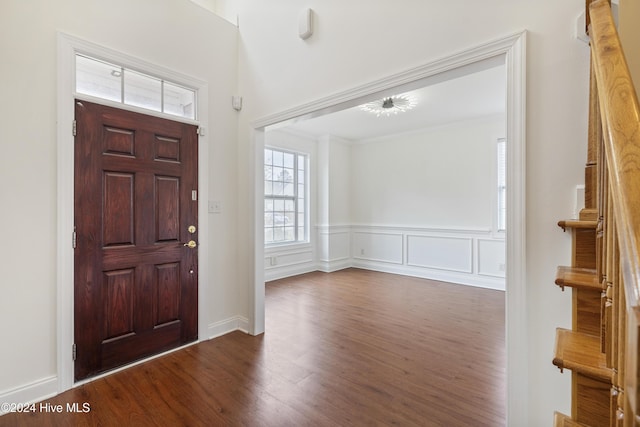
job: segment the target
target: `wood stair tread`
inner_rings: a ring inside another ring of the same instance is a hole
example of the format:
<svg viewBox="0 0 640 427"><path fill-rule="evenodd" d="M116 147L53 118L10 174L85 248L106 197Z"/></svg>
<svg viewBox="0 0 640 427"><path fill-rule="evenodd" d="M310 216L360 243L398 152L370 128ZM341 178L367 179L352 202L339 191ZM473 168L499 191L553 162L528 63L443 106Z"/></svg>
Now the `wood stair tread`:
<svg viewBox="0 0 640 427"><path fill-rule="evenodd" d="M597 220L590 220L572 219L567 220L562 220L558 222L558 226L560 226L564 231L568 228L581 229L591 229L596 230L598 222Z"/></svg>
<svg viewBox="0 0 640 427"><path fill-rule="evenodd" d="M579 219L585 221L597 221L599 216L598 211L597 209L582 209L579 214Z"/></svg>
<svg viewBox="0 0 640 427"><path fill-rule="evenodd" d="M611 383L612 370L607 367L605 354L601 352L601 346L600 337L577 332L561 328L556 328L556 335L555 356L553 360L553 364L562 370L567 369L584 375L599 381Z"/></svg>
<svg viewBox="0 0 640 427"><path fill-rule="evenodd" d="M555 283L564 290L565 286L584 289L588 290L601 291L602 287L598 280L595 269L581 268L562 266L558 266Z"/></svg>
<svg viewBox="0 0 640 427"><path fill-rule="evenodd" d="M554 416L554 420L553 427L589 427L586 425L578 422L574 420L570 417L558 412L555 412Z"/></svg>

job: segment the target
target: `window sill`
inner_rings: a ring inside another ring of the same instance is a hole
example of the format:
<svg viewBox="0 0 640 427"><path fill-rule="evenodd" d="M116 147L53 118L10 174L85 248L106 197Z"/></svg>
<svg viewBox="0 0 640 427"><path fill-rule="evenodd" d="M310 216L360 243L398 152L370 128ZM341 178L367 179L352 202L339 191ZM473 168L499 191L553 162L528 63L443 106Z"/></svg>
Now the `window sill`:
<svg viewBox="0 0 640 427"><path fill-rule="evenodd" d="M292 251L303 250L312 248L311 242L295 242L291 243L280 243L265 245L265 251L264 249L265 254L276 253L274 252Z"/></svg>

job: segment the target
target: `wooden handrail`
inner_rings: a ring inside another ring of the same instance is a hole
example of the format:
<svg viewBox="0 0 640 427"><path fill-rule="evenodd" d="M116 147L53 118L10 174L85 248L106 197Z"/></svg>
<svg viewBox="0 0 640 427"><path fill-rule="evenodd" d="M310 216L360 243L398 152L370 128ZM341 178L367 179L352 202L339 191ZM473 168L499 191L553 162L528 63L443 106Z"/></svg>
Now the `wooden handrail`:
<svg viewBox="0 0 640 427"><path fill-rule="evenodd" d="M640 302L640 110L636 94L612 17L609 2L605 0L599 0L590 4L590 34L595 76L597 81L599 105L603 131L604 146L609 172L614 214L617 225L620 254L621 268L628 307L637 307Z"/></svg>
<svg viewBox="0 0 640 427"><path fill-rule="evenodd" d="M586 10L585 19L585 31L588 35L589 33L589 29L591 21L590 16L590 5L596 1L598 0L585 0L585 12ZM607 0L608 3L611 4L611 0Z"/></svg>
<svg viewBox="0 0 640 427"><path fill-rule="evenodd" d="M556 279L558 286L572 286L572 330L557 329L554 364L560 368L572 369L572 404L571 417L555 416L555 426L581 425L617 427L640 427L640 106L613 19L610 0L585 0L588 7L586 15L591 43L591 64L587 158L585 169L585 203L578 220L560 221L559 226L572 228L572 267L559 267Z"/></svg>

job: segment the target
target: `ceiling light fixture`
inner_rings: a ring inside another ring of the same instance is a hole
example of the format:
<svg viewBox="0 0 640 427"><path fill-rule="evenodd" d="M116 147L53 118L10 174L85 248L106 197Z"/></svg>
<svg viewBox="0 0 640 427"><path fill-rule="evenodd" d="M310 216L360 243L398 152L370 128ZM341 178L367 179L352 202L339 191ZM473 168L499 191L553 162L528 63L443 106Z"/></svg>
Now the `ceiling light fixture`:
<svg viewBox="0 0 640 427"><path fill-rule="evenodd" d="M395 95L387 97L361 105L359 109L376 115L376 117L384 116L388 117L393 115L413 109L417 104L415 97L404 94L402 95Z"/></svg>

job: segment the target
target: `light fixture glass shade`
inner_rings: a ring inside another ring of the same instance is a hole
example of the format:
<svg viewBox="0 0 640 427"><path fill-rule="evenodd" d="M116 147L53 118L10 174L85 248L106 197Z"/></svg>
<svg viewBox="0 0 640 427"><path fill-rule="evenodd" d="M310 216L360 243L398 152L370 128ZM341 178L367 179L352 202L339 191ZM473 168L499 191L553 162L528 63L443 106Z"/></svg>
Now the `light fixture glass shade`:
<svg viewBox="0 0 640 427"><path fill-rule="evenodd" d="M413 109L417 104L417 100L413 96L405 94L400 95L395 95L377 100L361 105L359 109L376 115L376 117L385 116L390 116Z"/></svg>

